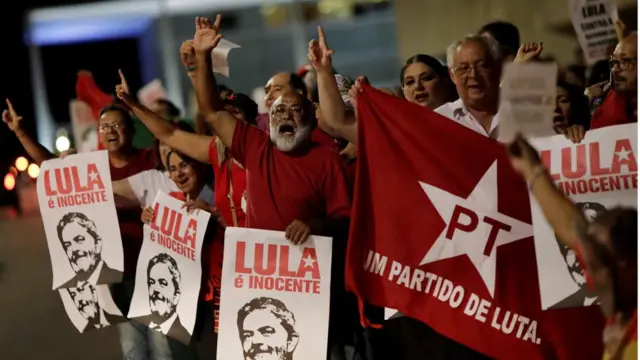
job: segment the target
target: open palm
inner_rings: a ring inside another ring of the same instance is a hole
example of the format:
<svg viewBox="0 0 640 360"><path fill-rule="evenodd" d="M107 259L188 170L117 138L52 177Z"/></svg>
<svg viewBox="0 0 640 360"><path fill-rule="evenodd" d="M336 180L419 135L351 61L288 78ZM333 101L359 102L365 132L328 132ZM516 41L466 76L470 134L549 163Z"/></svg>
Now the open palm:
<svg viewBox="0 0 640 360"><path fill-rule="evenodd" d="M196 31L194 35L193 44L194 50L198 52L209 52L215 48L223 36L219 34L219 30L221 19L221 15L217 15L215 23L212 24L208 18L200 17L196 17L195 22Z"/></svg>

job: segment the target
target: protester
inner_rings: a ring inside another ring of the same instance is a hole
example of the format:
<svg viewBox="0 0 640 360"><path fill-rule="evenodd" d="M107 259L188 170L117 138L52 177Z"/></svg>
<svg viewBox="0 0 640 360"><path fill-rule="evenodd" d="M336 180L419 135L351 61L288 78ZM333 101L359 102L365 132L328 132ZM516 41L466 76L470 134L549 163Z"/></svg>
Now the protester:
<svg viewBox="0 0 640 360"><path fill-rule="evenodd" d="M595 129L614 125L637 122L637 59L638 55L637 50L637 34L632 34L619 42L610 61L612 82L612 88L606 95L602 104L595 111L591 120L591 129Z"/></svg>
<svg viewBox="0 0 640 360"><path fill-rule="evenodd" d="M179 109L170 101L166 99L158 99L153 102L150 109L159 115L164 119L168 121L174 122L180 120L181 113Z"/></svg>
<svg viewBox="0 0 640 360"><path fill-rule="evenodd" d="M536 151L520 136L508 149L513 167L527 182L543 213L555 232L558 239L564 244L575 251L588 273L588 277L593 283L603 313L608 320L603 336L605 347L604 359L637 359L637 272L638 213L636 209L616 207L601 214L590 224L582 212L568 199L559 190L543 165Z"/></svg>
<svg viewBox="0 0 640 360"><path fill-rule="evenodd" d="M500 47L500 52L502 60L506 62L511 62L515 57L520 46L520 33L517 27L511 23L502 21L497 21L484 25L478 32L478 34L489 37L496 41Z"/></svg>
<svg viewBox="0 0 640 360"><path fill-rule="evenodd" d="M403 94L406 100L419 105L434 109L448 102L456 101L457 95L448 73L446 66L442 65L440 61L428 55L421 54L416 54L407 60L401 70L401 80Z"/></svg>
<svg viewBox="0 0 640 360"><path fill-rule="evenodd" d="M282 94L290 92L298 93L307 99L309 95L307 87L303 80L295 74L291 73L282 72L277 74L276 74L270 78L264 88L265 92L264 105L266 109L270 109L276 99L280 97ZM268 114L261 114L258 118L258 127L264 131L269 131L269 118Z"/></svg>

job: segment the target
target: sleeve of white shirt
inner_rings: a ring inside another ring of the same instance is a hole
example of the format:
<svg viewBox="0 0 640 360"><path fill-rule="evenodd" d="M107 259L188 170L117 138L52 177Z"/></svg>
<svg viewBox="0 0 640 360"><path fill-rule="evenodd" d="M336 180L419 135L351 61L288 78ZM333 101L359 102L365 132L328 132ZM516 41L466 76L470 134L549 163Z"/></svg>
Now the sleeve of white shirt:
<svg viewBox="0 0 640 360"><path fill-rule="evenodd" d="M150 206L158 191L161 191L167 194L174 192L179 191L177 185L171 180L166 172L153 169L141 172L128 178L127 178L134 194L139 201L142 207Z"/></svg>

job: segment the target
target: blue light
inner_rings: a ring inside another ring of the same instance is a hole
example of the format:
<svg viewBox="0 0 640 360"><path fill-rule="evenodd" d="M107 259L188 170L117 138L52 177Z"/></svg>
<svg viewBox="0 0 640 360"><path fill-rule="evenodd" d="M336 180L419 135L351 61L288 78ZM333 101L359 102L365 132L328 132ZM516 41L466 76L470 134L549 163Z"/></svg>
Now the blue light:
<svg viewBox="0 0 640 360"><path fill-rule="evenodd" d="M116 17L110 18L107 17L103 18L67 19L56 21L50 21L31 24L24 36L25 43L38 46L51 45L57 45L73 43L97 41L140 36L146 31L153 21L152 17Z"/></svg>

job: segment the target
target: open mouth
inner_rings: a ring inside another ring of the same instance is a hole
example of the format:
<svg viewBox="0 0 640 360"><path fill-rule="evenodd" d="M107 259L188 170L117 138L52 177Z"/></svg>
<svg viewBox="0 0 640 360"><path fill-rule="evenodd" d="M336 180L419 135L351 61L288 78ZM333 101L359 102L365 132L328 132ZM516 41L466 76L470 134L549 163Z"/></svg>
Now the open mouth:
<svg viewBox="0 0 640 360"><path fill-rule="evenodd" d="M117 143L119 139L117 138L119 137L109 137L108 136L107 141L109 144L113 144Z"/></svg>
<svg viewBox="0 0 640 360"><path fill-rule="evenodd" d="M425 93L415 94L415 100L421 102L421 101L425 101L428 97L428 94Z"/></svg>
<svg viewBox="0 0 640 360"><path fill-rule="evenodd" d="M286 135L293 135L295 132L295 128L293 125L287 124L282 124L284 125L280 125L278 130L279 134Z"/></svg>
<svg viewBox="0 0 640 360"><path fill-rule="evenodd" d="M181 178L183 179L178 179L178 185L182 187L184 186L188 183L189 179L187 178Z"/></svg>

